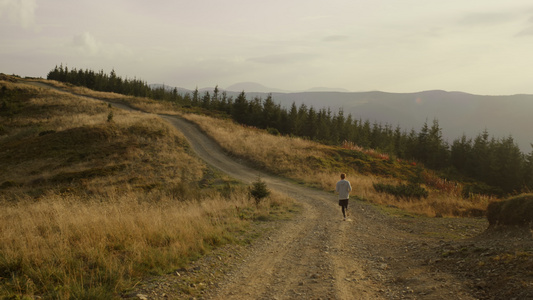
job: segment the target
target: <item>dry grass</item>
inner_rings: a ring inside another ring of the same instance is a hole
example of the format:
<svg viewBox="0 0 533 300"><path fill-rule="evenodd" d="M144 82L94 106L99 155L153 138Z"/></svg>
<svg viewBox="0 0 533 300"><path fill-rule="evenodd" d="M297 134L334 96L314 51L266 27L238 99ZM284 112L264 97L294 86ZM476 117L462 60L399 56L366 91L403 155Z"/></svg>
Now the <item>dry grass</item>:
<svg viewBox="0 0 533 300"><path fill-rule="evenodd" d="M97 101L60 92L0 80L0 87L9 92L4 96L10 111L0 113L1 134L0 139L0 255L0 295L17 298L38 296L48 299L111 299L144 275L165 272L182 266L188 261L223 243L235 242L252 221L276 218L295 208L293 201L276 193L257 206L249 199L247 187L213 172L191 153L182 134L156 116L119 110Z"/></svg>
<svg viewBox="0 0 533 300"><path fill-rule="evenodd" d="M218 143L224 148L228 150L234 155L246 159L250 162L266 170L292 178L299 179L304 179L305 174L316 174L315 164L310 163L309 157L315 161L326 160L331 147L318 144L304 139L284 136L274 136L266 133L265 131L239 125L227 120L215 119L209 117L193 114L186 114L184 117L198 124L206 133L215 138Z"/></svg>
<svg viewBox="0 0 533 300"><path fill-rule="evenodd" d="M82 95L112 102L117 102L126 103L133 107L141 110L147 112L165 114L171 114L175 113L175 107L172 103L152 100L154 99L126 96L121 94L106 92L95 91L87 88L51 80L35 80L35 81L44 83L79 95Z"/></svg>
<svg viewBox="0 0 533 300"><path fill-rule="evenodd" d="M372 185L378 182L392 184L403 182L398 179L372 175L364 175L358 172L354 166L341 164L331 160L331 155L335 153L333 148L298 138L273 136L262 130L244 127L227 120L220 120L198 115L189 114L184 116L197 124L226 149L237 156L242 157L271 172L292 178L333 193L335 184L339 179L339 172L345 172L354 189L352 195L380 205L391 205L410 212L430 216L454 217L461 216L482 216L490 202L496 200L490 197L478 196L467 199L462 199L460 186L437 179L433 173L423 172L424 179L433 186L424 186L429 192L429 198L421 200L401 200L390 195L376 192Z"/></svg>
<svg viewBox="0 0 533 300"><path fill-rule="evenodd" d="M214 173L190 153L182 135L157 117L145 114L124 112L97 101L82 97L73 97L66 93L0 81L9 90L23 89L21 101L13 99L13 115L0 115L0 207L0 293L17 297L39 295L48 298L66 299L71 298L100 299L112 298L142 275L167 271L180 266L217 245L234 240L240 231L253 220L266 219L292 209L294 204L290 199L274 194L257 208L249 199L246 188ZM412 201L399 200L389 195L376 193L373 188L374 182L397 183L399 178L363 174L353 165L344 164L341 156L352 155L335 147L325 146L298 138L276 137L258 129L243 127L230 121L189 114L187 118L195 122L229 151L264 169L332 192L340 172L347 173L356 197L382 205L392 205L408 211L431 216L451 216L468 215L468 211L485 210L490 199L479 198L463 200L455 187L432 179L428 199ZM150 112L177 113L171 104L65 86L77 93L126 103ZM112 121L108 121L111 111Z"/></svg>
<svg viewBox="0 0 533 300"><path fill-rule="evenodd" d="M88 194L105 194L105 190L137 188L144 190L163 185L170 192L174 189L183 189L191 183L201 180L206 169L205 165L189 153L185 139L181 133L156 116L146 114L126 112L109 106L102 102L82 97L69 96L65 93L8 83L7 89L24 89L32 96L18 104L23 111L8 118L0 116L6 134L0 137L0 169L10 172L0 172L0 184L8 181L21 188L4 190L4 193L19 192L26 193L30 190L40 193L58 184L82 191ZM108 122L109 112L112 112L112 121Z"/></svg>
<svg viewBox="0 0 533 300"><path fill-rule="evenodd" d="M247 193L245 189L234 193L228 198L213 194L199 201L176 201L172 198L167 197L154 201L150 196L137 193L121 193L102 198L98 197L86 198L49 193L38 202L22 198L16 203L0 202L3 208L0 212L0 254L1 277L0 294L35 295L57 299L104 299L112 297L132 284L134 280L148 273L159 273L171 271L215 247L233 240L237 232L242 230L249 224L249 220L263 215L267 216L282 203L286 203L287 199L275 195L267 200L260 208L254 208L248 198ZM250 215L243 215L242 211L248 211Z"/></svg>
<svg viewBox="0 0 533 300"><path fill-rule="evenodd" d="M352 165L346 165L331 159L332 155L336 155L336 148L322 145L298 138L272 136L264 131L239 125L230 121L192 114L184 114L183 116L196 123L207 133L214 138L228 151L268 171L301 181L313 186L319 187L325 190L333 191L334 186L340 172L346 172L351 179L355 189L353 194L363 199L379 204L392 205L411 212L432 216L478 216L486 210L489 203L498 200L493 198L482 196L474 196L468 199L463 199L461 195L462 185L444 181L430 172L423 172L424 181L430 186L424 186L429 192L429 199L411 201L399 200L392 196L375 192L372 185L377 182L396 184L404 181L370 174L362 174L358 168ZM170 104L151 101L142 101L132 98L122 99L132 105L141 107L145 110L156 113L177 113ZM389 159L386 157L363 149L358 149L363 153L378 159ZM344 145L344 150L349 146L355 145ZM411 170L404 169L405 173Z"/></svg>

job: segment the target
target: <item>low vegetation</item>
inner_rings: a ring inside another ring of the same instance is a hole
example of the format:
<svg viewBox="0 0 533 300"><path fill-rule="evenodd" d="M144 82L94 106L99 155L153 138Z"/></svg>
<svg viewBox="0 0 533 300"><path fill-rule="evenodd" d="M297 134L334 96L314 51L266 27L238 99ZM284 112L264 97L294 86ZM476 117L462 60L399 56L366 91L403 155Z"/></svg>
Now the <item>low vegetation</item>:
<svg viewBox="0 0 533 300"><path fill-rule="evenodd" d="M273 134L293 135L331 145L337 145L345 141L367 150L372 149L379 150L383 156L391 156L406 160L414 160L455 180L465 180L470 178L489 186L490 189L473 187L468 193L479 192L502 196L533 189L533 151L527 154L522 153L512 136L496 139L486 130L480 133L473 139L464 135L450 143L442 138L442 130L436 118L430 125L427 121L418 132L413 129L409 131L402 128L367 120L356 120L350 115L345 116L342 108L336 113L327 108L308 107L304 102L298 108L294 102L290 108L281 107L270 94L265 100L257 97L248 99L244 91L235 98L216 88L213 91L178 93L177 88L169 89L162 86L154 88L138 79L123 79L113 71L109 74L87 70L69 69L61 65L48 73L47 78L102 91L145 97L213 114L224 114L240 124L266 129Z"/></svg>
<svg viewBox="0 0 533 300"><path fill-rule="evenodd" d="M193 155L182 134L154 115L126 112L107 104L67 93L18 84L4 78L0 83L0 171L0 187L0 294L16 297L38 295L47 298L65 299L70 298L100 299L111 298L130 286L141 276L172 271L219 245L239 242L239 237L253 221L277 218L297 208L290 198L269 191L259 178L251 187L245 186L211 169ZM309 140L238 124L226 118L215 118L190 112L195 110L179 108L172 103L99 92L54 82L47 82L76 93L127 104L148 112L171 114L179 114L195 123L230 153L256 167L310 186L332 192L341 172L346 173L354 188L353 198L428 216L449 217L483 216L489 206L489 221L493 224L503 224L517 216L508 212L531 211L530 194L525 202L513 200L506 204L488 196L467 192L472 186L446 180L415 163L359 148L349 142L336 146L320 144Z"/></svg>
<svg viewBox="0 0 533 300"><path fill-rule="evenodd" d="M46 81L64 89L68 89L80 94L84 94L112 101L122 102L142 110L154 113L179 114L195 123L229 152L256 167L271 173L290 178L317 188L332 191L340 173L347 173L354 186L354 196L381 205L391 205L415 213L431 216L456 217L479 217L484 216L488 204L498 198L480 193L469 192L475 187L484 185L473 182L466 184L441 178L435 172L428 170L413 162L398 159L373 150L364 149L352 143L346 142L339 146L329 146L302 138L285 135L274 135L265 130L239 124L226 118L218 118L185 111L169 102L138 98L109 93L95 92L82 87L77 87L53 81ZM420 190L427 190L427 199L419 201L414 197L397 197L389 193L376 192L374 185L382 185L394 188L411 183L419 184Z"/></svg>
<svg viewBox="0 0 533 300"><path fill-rule="evenodd" d="M240 125L228 120L212 118L195 114L188 114L184 116L196 123L228 151L269 172L287 177L332 192L341 172L345 172L355 190L351 193L356 197L379 204L390 205L416 213L431 216L473 216L478 217L483 216L488 204L497 199L487 196L473 194L465 199L462 195L462 185L457 182L450 182L440 178L432 172L406 161L386 159L373 154L343 147L328 146L299 138L284 136L273 136L265 131ZM426 199L419 201L414 196L398 197L389 193L376 192L374 185L378 185L395 187L408 184L410 182L420 182L417 194Z"/></svg>
<svg viewBox="0 0 533 300"><path fill-rule="evenodd" d="M181 133L156 117L145 114L126 112L94 100L48 89L34 88L3 79L0 83L2 108L0 115L2 130L0 137L0 282L0 294L6 299L41 297L45 299L111 299L148 274L160 274L177 269L215 247L228 243L241 243L241 237L253 221L277 219L297 208L291 199L273 192L257 205L250 197L248 187L224 176L206 166L192 154Z"/></svg>
<svg viewBox="0 0 533 300"><path fill-rule="evenodd" d="M512 226L529 228L533 228L533 194L524 194L507 199L504 201L491 203L488 207L487 216L490 226L494 227L499 226Z"/></svg>
<svg viewBox="0 0 533 300"><path fill-rule="evenodd" d="M390 194L394 196L398 199L415 199L419 200L422 198L428 198L428 191L419 185L414 183L394 185L387 184L375 183L373 186L376 191Z"/></svg>

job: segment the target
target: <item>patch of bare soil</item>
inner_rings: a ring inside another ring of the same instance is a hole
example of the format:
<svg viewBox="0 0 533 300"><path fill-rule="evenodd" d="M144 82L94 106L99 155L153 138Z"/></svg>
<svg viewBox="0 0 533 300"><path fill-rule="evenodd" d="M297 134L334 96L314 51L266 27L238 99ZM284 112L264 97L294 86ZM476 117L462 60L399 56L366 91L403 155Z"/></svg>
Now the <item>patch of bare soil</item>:
<svg viewBox="0 0 533 300"><path fill-rule="evenodd" d="M198 155L208 163L235 178L249 183L260 175L270 188L291 196L302 204L302 211L294 219L256 224L244 239L260 236L249 244L224 246L203 257L186 268L165 275L145 279L130 291L124 292L123 297L133 299L529 299L533 298L533 239L530 230L485 230L488 224L484 219L434 218L415 217L397 212L386 213L371 204L354 199L350 201L348 222L343 220L335 195L295 184L250 168L225 155L223 150L191 123L174 116L161 116L182 131ZM357 182L351 182L357 195Z"/></svg>

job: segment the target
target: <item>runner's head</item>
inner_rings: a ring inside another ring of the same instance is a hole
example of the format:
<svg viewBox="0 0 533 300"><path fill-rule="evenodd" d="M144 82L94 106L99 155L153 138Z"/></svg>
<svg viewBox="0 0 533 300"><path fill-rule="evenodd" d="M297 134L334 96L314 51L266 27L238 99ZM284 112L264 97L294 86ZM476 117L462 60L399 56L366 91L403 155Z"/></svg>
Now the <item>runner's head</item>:
<svg viewBox="0 0 533 300"><path fill-rule="evenodd" d="M340 176L341 179L345 179L346 175L345 173L341 173Z"/></svg>

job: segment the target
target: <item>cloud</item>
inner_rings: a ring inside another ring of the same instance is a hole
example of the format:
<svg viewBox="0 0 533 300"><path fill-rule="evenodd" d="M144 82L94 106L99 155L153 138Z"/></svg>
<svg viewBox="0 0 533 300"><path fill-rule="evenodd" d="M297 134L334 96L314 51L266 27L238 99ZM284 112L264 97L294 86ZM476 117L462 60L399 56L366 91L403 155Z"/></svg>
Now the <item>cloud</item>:
<svg viewBox="0 0 533 300"><path fill-rule="evenodd" d="M526 28L519 32L516 36L518 37L529 36L533 36L533 26L529 26L531 27Z"/></svg>
<svg viewBox="0 0 533 300"><path fill-rule="evenodd" d="M153 74L151 81L160 81L157 83L165 83L191 89L195 87L203 88L209 86L233 84L236 81L242 80L241 75L251 71L249 67L239 58L218 58L213 58L190 60L180 62L170 58L166 58L156 61L152 60L150 64L151 71Z"/></svg>
<svg viewBox="0 0 533 300"><path fill-rule="evenodd" d="M90 32L85 32L74 36L70 45L79 50L83 54L87 56L94 57L96 56L101 57L108 59L129 59L133 57L133 53L130 49L123 45L118 43L112 44L105 44L95 38Z"/></svg>
<svg viewBox="0 0 533 300"><path fill-rule="evenodd" d="M72 41L72 46L73 46L80 49L83 53L93 56L93 55L97 55L100 51L101 47L101 43L100 43L89 33L87 32L82 33L84 34L75 35Z"/></svg>
<svg viewBox="0 0 533 300"><path fill-rule="evenodd" d="M327 42L335 42L347 40L349 37L345 35L331 35L323 38L322 41Z"/></svg>
<svg viewBox="0 0 533 300"><path fill-rule="evenodd" d="M499 25L504 23L511 22L516 20L516 16L514 13L500 12L494 13L479 13L469 14L465 16L459 20L459 24L467 26L476 26Z"/></svg>
<svg viewBox="0 0 533 300"><path fill-rule="evenodd" d="M0 17L5 13L8 17L10 21L21 26L23 28L30 28L35 26L35 11L37 7L36 0L0 0Z"/></svg>
<svg viewBox="0 0 533 300"><path fill-rule="evenodd" d="M313 59L316 55L305 53L289 53L285 54L277 54L250 58L246 61L266 64L289 64L296 63Z"/></svg>
<svg viewBox="0 0 533 300"><path fill-rule="evenodd" d="M532 36L533 34L533 17L530 17L528 21L528 22L530 25L526 27L526 28L522 30L517 34L516 35L517 37L528 36Z"/></svg>

